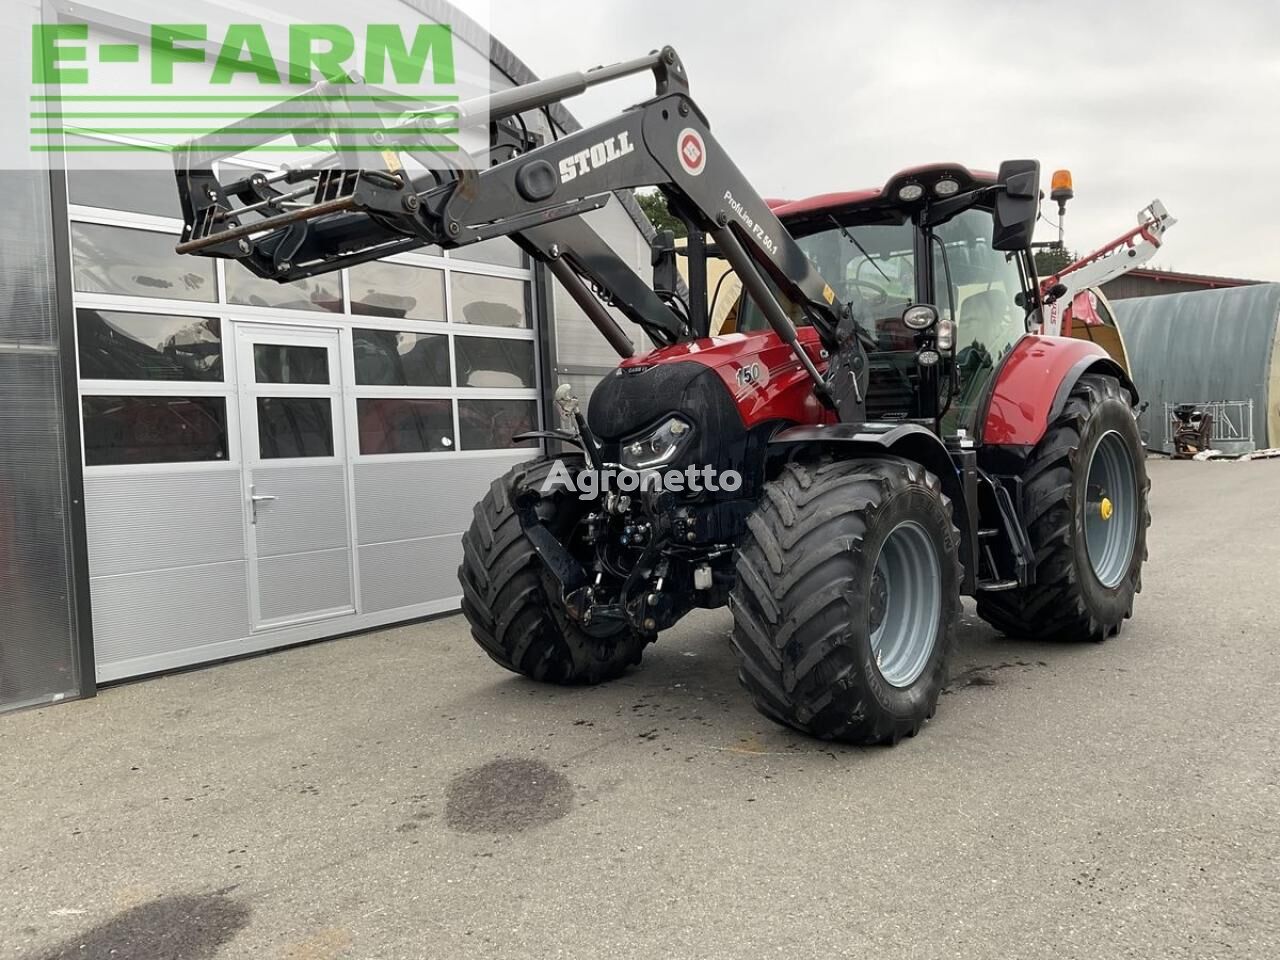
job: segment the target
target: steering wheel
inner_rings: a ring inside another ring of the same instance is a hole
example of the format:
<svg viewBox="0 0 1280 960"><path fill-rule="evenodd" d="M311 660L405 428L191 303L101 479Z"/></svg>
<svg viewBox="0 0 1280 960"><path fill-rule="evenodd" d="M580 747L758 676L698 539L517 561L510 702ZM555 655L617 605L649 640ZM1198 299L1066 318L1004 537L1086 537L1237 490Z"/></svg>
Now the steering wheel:
<svg viewBox="0 0 1280 960"><path fill-rule="evenodd" d="M872 291L873 296L863 298L870 306L879 306L885 304L889 298L889 293L887 289L877 284L864 280L863 279L846 279L846 286L861 288Z"/></svg>

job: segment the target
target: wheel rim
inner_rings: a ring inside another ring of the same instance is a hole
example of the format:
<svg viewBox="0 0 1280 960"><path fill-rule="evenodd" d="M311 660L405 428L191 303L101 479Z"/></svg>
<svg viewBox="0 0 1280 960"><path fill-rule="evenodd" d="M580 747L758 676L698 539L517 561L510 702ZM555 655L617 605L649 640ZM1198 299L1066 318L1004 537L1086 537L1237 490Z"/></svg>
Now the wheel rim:
<svg viewBox="0 0 1280 960"><path fill-rule="evenodd" d="M941 602L941 569L934 543L924 528L914 521L903 521L891 530L881 547L875 563L869 599L870 644L877 667L886 681L896 687L909 687L922 673L930 658L937 640Z"/></svg>
<svg viewBox="0 0 1280 960"><path fill-rule="evenodd" d="M1107 431L1095 447L1089 463L1084 508L1084 533L1088 557L1094 574L1103 586L1110 588L1120 583L1129 569L1136 539L1138 506L1136 468L1130 451L1122 436L1117 431Z"/></svg>

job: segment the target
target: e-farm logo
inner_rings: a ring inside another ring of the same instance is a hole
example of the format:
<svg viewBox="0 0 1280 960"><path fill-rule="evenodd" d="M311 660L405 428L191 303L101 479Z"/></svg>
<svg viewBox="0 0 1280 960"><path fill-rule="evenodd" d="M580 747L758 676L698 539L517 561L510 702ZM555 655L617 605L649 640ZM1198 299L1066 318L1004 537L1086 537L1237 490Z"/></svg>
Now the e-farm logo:
<svg viewBox="0 0 1280 960"><path fill-rule="evenodd" d="M179 23L135 24L125 36L88 21L32 24L30 146L32 153L169 152L205 138L223 155L229 151L313 151L317 138L341 134L344 150L386 150L410 119L414 151L457 152L457 105L463 92L458 52L472 53L466 44L457 44L452 26L445 23ZM377 144L361 144L372 135ZM477 73L469 61L465 71Z"/></svg>
<svg viewBox="0 0 1280 960"><path fill-rule="evenodd" d="M350 83L356 72L356 36L348 27L332 24L293 24L288 26L287 69L283 75L264 24L244 23L227 25L207 74L208 85L228 84L239 75L251 75L261 83L279 86L283 84L305 85L324 80L334 83ZM362 75L367 83L383 84L389 71L400 85L419 84L428 68L434 85L452 85L455 79L452 29L447 25L419 24L411 41L407 41L399 24L373 24L366 26ZM89 23L62 23L33 25L33 82L37 84L89 84ZM205 45L212 39L209 26L201 24L152 24L146 48L150 84L159 87L173 84L177 64L208 64L210 59ZM101 42L95 50L100 64L139 63L143 58L143 43Z"/></svg>

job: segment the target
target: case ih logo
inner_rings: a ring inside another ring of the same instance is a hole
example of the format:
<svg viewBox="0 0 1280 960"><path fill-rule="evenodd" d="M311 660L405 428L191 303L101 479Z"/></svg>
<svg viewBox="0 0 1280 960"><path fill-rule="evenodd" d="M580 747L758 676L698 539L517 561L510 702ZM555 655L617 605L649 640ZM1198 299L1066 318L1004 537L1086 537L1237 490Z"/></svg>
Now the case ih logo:
<svg viewBox="0 0 1280 960"><path fill-rule="evenodd" d="M694 130L686 128L678 136L678 156L683 169L692 176L700 175L705 166L705 147L701 136Z"/></svg>

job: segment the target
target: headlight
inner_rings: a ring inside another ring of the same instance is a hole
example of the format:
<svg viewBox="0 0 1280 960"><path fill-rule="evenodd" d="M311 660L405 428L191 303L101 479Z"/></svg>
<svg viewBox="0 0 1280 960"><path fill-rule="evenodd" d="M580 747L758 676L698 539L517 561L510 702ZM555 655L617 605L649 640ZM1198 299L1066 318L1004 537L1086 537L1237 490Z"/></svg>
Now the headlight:
<svg viewBox="0 0 1280 960"><path fill-rule="evenodd" d="M900 187L897 194L899 200L903 202L913 202L920 199L923 195L923 187L917 183L907 183Z"/></svg>
<svg viewBox="0 0 1280 960"><path fill-rule="evenodd" d="M933 306L926 304L918 304L907 307L902 316L902 322L909 328L917 331L926 329L933 325L938 319L937 311Z"/></svg>
<svg viewBox="0 0 1280 960"><path fill-rule="evenodd" d="M680 448L686 443L694 428L681 417L670 417L651 432L625 440L621 445L620 458L621 465L632 470L651 469L672 462L676 457Z"/></svg>
<svg viewBox="0 0 1280 960"><path fill-rule="evenodd" d="M943 178L936 182L933 189L936 195L942 197L952 196L959 191L960 185L957 180L949 178Z"/></svg>

